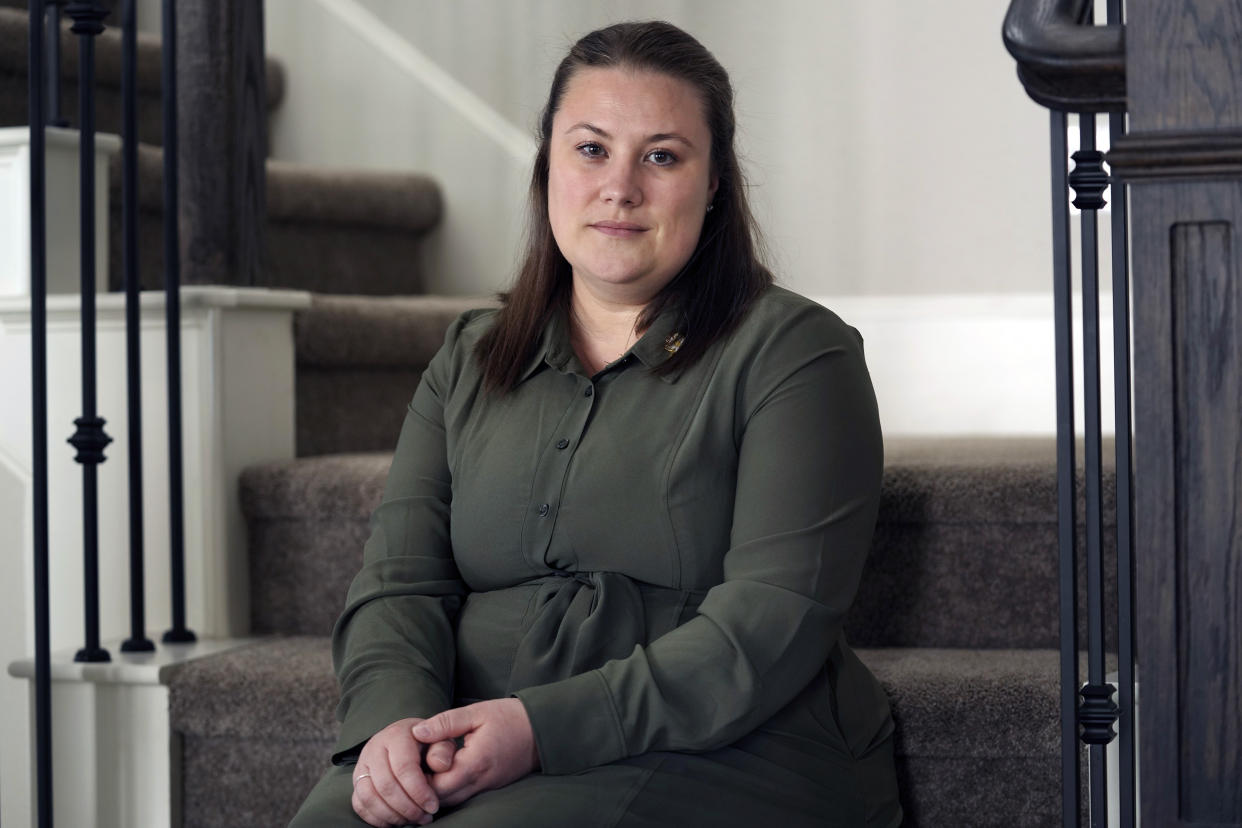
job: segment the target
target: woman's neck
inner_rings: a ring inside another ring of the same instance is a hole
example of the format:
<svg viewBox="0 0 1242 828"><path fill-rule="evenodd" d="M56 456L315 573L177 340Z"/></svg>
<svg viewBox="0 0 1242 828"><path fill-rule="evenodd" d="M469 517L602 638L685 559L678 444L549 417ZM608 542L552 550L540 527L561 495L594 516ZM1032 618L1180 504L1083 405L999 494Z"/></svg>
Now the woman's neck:
<svg viewBox="0 0 1242 828"><path fill-rule="evenodd" d="M645 303L637 305L611 301L592 295L591 291L578 288L572 291L570 311L571 341L581 364L588 373L593 375L625 354L641 335L638 325Z"/></svg>

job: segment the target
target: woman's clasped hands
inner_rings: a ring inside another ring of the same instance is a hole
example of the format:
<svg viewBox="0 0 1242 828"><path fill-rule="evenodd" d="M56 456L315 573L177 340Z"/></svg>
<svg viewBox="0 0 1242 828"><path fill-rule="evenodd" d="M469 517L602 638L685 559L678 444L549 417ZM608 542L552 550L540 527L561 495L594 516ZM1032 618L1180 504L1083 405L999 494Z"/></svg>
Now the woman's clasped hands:
<svg viewBox="0 0 1242 828"><path fill-rule="evenodd" d="M539 762L529 718L520 700L508 697L447 710L428 719L406 718L393 723L373 736L362 749L353 774L352 809L371 826L427 825L441 807L456 805L482 791L502 787L538 769Z"/></svg>

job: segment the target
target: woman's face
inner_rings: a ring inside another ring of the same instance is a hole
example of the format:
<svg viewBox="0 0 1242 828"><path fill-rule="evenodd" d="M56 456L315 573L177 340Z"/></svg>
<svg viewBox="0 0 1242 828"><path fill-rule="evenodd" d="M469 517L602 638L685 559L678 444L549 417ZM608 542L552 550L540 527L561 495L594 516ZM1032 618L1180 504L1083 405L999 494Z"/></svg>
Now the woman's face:
<svg viewBox="0 0 1242 828"><path fill-rule="evenodd" d="M552 231L562 254L573 268L574 290L587 289L602 300L642 305L656 295L681 269L695 249L717 181L711 167L711 136L696 89L678 79L647 71L618 68L579 69L569 81L560 106L553 119L549 150L548 210Z"/></svg>

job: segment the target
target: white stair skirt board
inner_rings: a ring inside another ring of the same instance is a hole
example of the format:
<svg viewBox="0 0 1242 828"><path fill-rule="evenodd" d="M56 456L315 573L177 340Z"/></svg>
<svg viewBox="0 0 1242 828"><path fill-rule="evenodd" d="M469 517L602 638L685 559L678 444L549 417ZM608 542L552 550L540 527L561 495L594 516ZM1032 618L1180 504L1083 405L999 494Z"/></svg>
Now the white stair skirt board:
<svg viewBox="0 0 1242 828"><path fill-rule="evenodd" d="M56 823L87 828L172 828L182 823L176 794L180 789L180 749L170 728L168 683L178 667L192 660L247 646L251 639L206 640L191 644L160 646L155 653L121 654L119 639L104 642L113 655L113 662L105 664L79 664L74 662L72 649L54 654L52 661L53 756L53 804ZM23 659L9 665L9 675L26 680L33 706L34 660Z"/></svg>
<svg viewBox="0 0 1242 828"><path fill-rule="evenodd" d="M45 133L45 160L47 223L47 278L49 294L74 294L80 292L79 132L75 130L47 127ZM23 296L29 294L31 266L30 259L30 131L28 127L0 127L0 296ZM118 151L122 142L117 136L102 133L95 136L95 187L96 291L106 291L108 273L108 169L110 155Z"/></svg>
<svg viewBox="0 0 1242 828"><path fill-rule="evenodd" d="M249 610L245 525L237 498L237 480L243 467L295 456L293 313L311 302L305 292L225 288L185 288L182 292L182 371L186 602L187 624L200 638L245 635ZM0 628L0 661L6 664L33 654L33 589L30 334L29 299L0 297L0 385L8 395L0 411L0 514L13 519L0 521L0 601L16 622ZM82 471L67 440L81 411L78 297L53 295L48 302L49 480L52 649L72 652L83 644L82 519ZM129 636L128 444L125 363L124 295L105 294L98 297L97 332L98 410L112 441L99 468L100 638L119 640ZM155 641L171 624L164 295L156 292L141 295L145 575L147 636ZM31 709L25 687L5 680L0 687L0 820L5 825L29 825Z"/></svg>
<svg viewBox="0 0 1242 828"><path fill-rule="evenodd" d="M884 434L965 435L1052 435L1056 433L1055 348L1052 293L1040 294L814 297L860 331L879 407ZM1115 433L1113 394L1112 296L1100 296L1102 432ZM1077 433L1083 433L1082 358L1076 355L1074 373L1076 385L1075 418ZM1073 296L1075 349L1082 348L1081 296Z"/></svg>

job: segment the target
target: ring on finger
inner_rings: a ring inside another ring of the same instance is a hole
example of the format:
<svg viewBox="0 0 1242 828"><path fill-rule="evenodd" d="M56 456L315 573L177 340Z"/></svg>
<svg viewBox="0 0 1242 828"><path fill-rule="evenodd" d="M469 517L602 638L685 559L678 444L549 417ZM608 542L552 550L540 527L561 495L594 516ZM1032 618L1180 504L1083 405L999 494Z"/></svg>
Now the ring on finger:
<svg viewBox="0 0 1242 828"><path fill-rule="evenodd" d="M359 775L353 779L353 784L355 788L361 780L372 777L370 773L364 773Z"/></svg>

